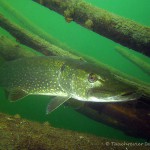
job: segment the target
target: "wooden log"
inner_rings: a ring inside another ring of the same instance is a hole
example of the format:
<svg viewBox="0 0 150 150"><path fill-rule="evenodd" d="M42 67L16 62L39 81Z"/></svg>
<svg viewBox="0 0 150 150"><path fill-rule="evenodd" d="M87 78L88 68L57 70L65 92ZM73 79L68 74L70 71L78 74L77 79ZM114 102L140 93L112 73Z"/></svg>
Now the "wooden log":
<svg viewBox="0 0 150 150"><path fill-rule="evenodd" d="M19 43L18 42L11 39L5 36L1 36L0 39L0 55L3 59L7 61L14 60L20 58L27 57L31 57L39 55L41 55L41 54L35 51L33 51L30 49L24 46L24 47Z"/></svg>
<svg viewBox="0 0 150 150"><path fill-rule="evenodd" d="M148 56L150 56L150 28L137 23L133 21L114 14L100 8L95 7L88 3L82 0L33 0L48 8L55 11L64 16L67 21L74 21L79 24L95 32L127 47L142 53Z"/></svg>
<svg viewBox="0 0 150 150"><path fill-rule="evenodd" d="M6 30L13 36L15 37L17 41L25 45L34 49L36 49L36 51L41 52L45 55L48 56L48 55L55 56L65 56L73 58L80 58L75 55L73 55L73 54L58 47L48 42L41 38L37 35L32 33L31 32L26 30L18 25L12 22L11 22L1 14L0 15L0 26Z"/></svg>
<svg viewBox="0 0 150 150"><path fill-rule="evenodd" d="M121 54L123 56L129 60L133 63L137 65L139 67L146 73L149 75L150 75L150 64L146 62L141 58L131 53L130 53L125 49L120 47L116 47L115 50Z"/></svg>
<svg viewBox="0 0 150 150"><path fill-rule="evenodd" d="M68 105L74 108L76 108L75 110L97 121L105 124L114 128L121 130L126 134L130 136L141 138L148 140L150 139L150 115L149 117L150 109L150 102L144 98L142 97L140 100L136 101L127 102L123 103L124 102L118 103L96 103L88 102L86 103L78 101L71 100L66 103L66 105ZM135 125L136 123L136 127Z"/></svg>
<svg viewBox="0 0 150 150"><path fill-rule="evenodd" d="M36 34L41 38L47 41L52 44L57 46L68 51L72 51L68 46L62 43L53 37L49 34L39 27L34 23L28 19L28 18L23 15L9 4L6 0L0 0L0 6L9 13L9 15L15 18L20 23L22 27L24 27L35 34Z"/></svg>

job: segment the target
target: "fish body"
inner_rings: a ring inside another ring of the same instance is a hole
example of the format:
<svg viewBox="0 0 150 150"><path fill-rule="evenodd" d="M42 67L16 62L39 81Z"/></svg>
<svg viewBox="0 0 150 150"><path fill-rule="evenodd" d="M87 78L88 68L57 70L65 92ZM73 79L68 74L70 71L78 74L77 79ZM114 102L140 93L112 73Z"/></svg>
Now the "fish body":
<svg viewBox="0 0 150 150"><path fill-rule="evenodd" d="M137 94L137 89L133 86L122 82L117 80L114 75L107 69L103 67L101 68L82 60L66 58L67 57L60 57L52 56L48 57L44 56L37 56L39 57L27 58L19 59L5 63L0 66L0 87L3 87L6 91L8 95L8 100L14 101L22 98L28 95L46 95L55 96L54 100L49 104L47 109L47 113L55 109L67 100L71 98L78 100L84 101L99 102L116 102L120 101L133 100L139 97L139 94Z"/></svg>

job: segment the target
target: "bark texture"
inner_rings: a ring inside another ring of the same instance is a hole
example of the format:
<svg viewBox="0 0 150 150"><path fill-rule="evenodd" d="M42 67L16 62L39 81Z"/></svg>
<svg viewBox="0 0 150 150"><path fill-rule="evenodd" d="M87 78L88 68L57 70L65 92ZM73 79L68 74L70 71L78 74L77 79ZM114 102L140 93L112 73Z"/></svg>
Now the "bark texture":
<svg viewBox="0 0 150 150"><path fill-rule="evenodd" d="M148 56L150 56L150 28L137 23L133 21L114 14L100 8L95 7L88 3L81 0L33 0L48 8L55 11L64 16L67 22L74 21L79 24L93 31L122 45L144 54Z"/></svg>
<svg viewBox="0 0 150 150"><path fill-rule="evenodd" d="M58 46L59 47L68 51L72 51L68 46L62 43L56 39L54 38L49 34L41 28L39 27L25 16L23 15L9 4L6 0L1 0L0 2L0 6L9 13L9 15L15 18L20 23L22 27L24 27L35 34L36 34L41 38L42 38L47 41L54 45Z"/></svg>
<svg viewBox="0 0 150 150"><path fill-rule="evenodd" d="M42 52L44 55L49 56L47 55L56 56L65 56L73 58L80 58L76 56L67 51L64 50L48 42L41 38L37 35L28 31L25 29L14 23L9 21L8 19L3 16L3 14L0 14L0 26L6 30L13 36L15 37L17 41L21 43L38 51L38 52Z"/></svg>

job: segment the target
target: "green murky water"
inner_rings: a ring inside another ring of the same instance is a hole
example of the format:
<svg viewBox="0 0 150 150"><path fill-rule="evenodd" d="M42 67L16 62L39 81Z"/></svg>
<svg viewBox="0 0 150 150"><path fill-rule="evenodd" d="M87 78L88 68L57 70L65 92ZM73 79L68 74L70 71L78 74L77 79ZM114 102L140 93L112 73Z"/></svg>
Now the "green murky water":
<svg viewBox="0 0 150 150"><path fill-rule="evenodd" d="M116 52L114 49L118 44L95 33L88 30L73 22L67 23L63 17L52 11L36 3L31 0L6 0L10 5L24 16L51 35L55 38L59 40L78 52L85 54L113 67L129 74L147 82L150 82L150 77L141 70L136 66ZM20 114L24 118L41 122L48 121L50 122L50 124L56 127L69 129L89 133L94 134L100 136L133 141L138 141L142 139L138 139L124 135L122 131L114 129L110 127L90 119L83 115L68 107L62 106L51 114L49 115L45 115L46 106L50 99L49 97L43 96L29 96L25 98L21 101L15 103L11 103L7 101L4 95L4 91L0 89L0 111L11 114ZM105 9L109 11L125 17L136 21L144 25L149 26L150 24L149 14L150 12L150 1L148 0L85 0L88 2L92 3L92 4ZM0 7L0 12L2 12L9 18L19 24L23 27L25 27L25 23L24 25L18 22L17 18L11 16L7 11ZM0 35L5 35L10 36L7 32L0 28ZM148 59L140 55L141 58L148 62L150 62Z"/></svg>

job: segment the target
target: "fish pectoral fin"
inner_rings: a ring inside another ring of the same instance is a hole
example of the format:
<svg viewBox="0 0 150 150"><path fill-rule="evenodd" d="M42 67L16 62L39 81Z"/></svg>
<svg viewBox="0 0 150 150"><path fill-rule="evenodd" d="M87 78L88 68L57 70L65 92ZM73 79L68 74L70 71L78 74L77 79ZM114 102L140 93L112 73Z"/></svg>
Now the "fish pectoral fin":
<svg viewBox="0 0 150 150"><path fill-rule="evenodd" d="M56 109L69 99L71 97L54 97L50 102L47 107L46 112L46 114L49 114L50 113Z"/></svg>
<svg viewBox="0 0 150 150"><path fill-rule="evenodd" d="M15 88L17 89L6 90L5 92L8 99L9 100L13 102L21 99L29 95L28 94L28 93L21 89Z"/></svg>

